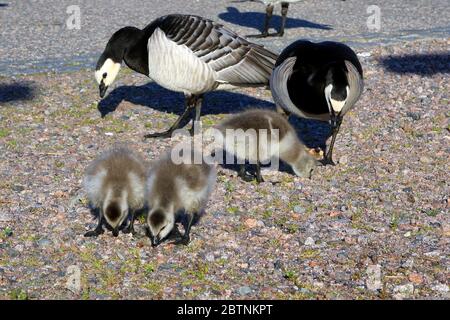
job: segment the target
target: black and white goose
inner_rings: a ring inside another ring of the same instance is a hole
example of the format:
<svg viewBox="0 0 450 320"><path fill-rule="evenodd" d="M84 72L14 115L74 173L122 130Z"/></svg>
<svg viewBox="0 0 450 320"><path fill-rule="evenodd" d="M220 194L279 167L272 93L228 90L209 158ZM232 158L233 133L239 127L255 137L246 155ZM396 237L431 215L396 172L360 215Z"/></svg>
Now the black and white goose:
<svg viewBox="0 0 450 320"><path fill-rule="evenodd" d="M112 36L98 61L95 74L96 79L99 85L100 97L104 97L105 93L116 77L123 61L132 69L137 72L148 76L161 86L170 90L184 93L186 98L186 108L184 112L170 128L165 132L146 135L145 137L169 136L191 112L195 108L195 122L200 119L203 94L215 89L221 84L227 84L235 86L249 86L268 85L269 81L277 56L262 46L251 43L223 26L212 21L198 16L173 14L158 18L142 30L134 27L126 27L119 30Z"/></svg>
<svg viewBox="0 0 450 320"><path fill-rule="evenodd" d="M332 139L324 160L324 164L334 164L332 158L333 147L342 122L343 117L355 104L363 92L363 70L355 52L350 48L342 43L330 42L313 43L308 41L300 40L293 43L282 51L278 59L270 81L271 91L278 111L283 111L288 115L292 113L300 117L325 121L329 121L332 127Z"/></svg>

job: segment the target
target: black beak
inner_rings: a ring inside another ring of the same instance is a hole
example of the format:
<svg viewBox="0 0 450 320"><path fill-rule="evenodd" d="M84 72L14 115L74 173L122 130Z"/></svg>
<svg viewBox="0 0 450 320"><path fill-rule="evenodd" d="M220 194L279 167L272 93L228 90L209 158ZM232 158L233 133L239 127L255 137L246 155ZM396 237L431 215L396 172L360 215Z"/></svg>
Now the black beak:
<svg viewBox="0 0 450 320"><path fill-rule="evenodd" d="M104 82L102 81L99 86L99 93L101 98L103 98L105 95L108 88L109 87L105 86Z"/></svg>
<svg viewBox="0 0 450 320"><path fill-rule="evenodd" d="M114 237L118 237L119 233L118 228L115 228L115 230L114 228L112 232Z"/></svg>

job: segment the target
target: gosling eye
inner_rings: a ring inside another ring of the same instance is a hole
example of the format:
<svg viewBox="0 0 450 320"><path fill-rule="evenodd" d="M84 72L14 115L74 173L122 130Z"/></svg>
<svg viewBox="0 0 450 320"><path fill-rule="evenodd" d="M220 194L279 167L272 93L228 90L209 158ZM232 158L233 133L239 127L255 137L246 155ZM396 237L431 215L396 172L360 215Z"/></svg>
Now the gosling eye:
<svg viewBox="0 0 450 320"><path fill-rule="evenodd" d="M107 73L106 72L102 75L102 76L104 80L107 76Z"/></svg>

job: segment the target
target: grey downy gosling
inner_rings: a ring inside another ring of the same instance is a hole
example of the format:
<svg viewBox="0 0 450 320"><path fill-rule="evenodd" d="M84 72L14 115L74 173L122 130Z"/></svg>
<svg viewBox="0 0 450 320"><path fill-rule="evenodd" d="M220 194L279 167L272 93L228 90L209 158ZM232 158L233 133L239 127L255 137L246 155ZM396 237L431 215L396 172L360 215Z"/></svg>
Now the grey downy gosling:
<svg viewBox="0 0 450 320"><path fill-rule="evenodd" d="M187 245L190 241L190 231L193 223L196 218L200 217L214 188L216 180L216 166L205 163L202 159L201 164L188 164L184 163L178 164L174 163L171 158L171 153L169 152L153 163L149 175L147 182L147 201L149 208L149 212L147 218L147 232L152 242L152 246L156 246L170 235L175 226L177 214L183 211L186 213L188 219L184 234L177 244L182 244Z"/></svg>
<svg viewBox="0 0 450 320"><path fill-rule="evenodd" d="M273 111L256 109L246 111L229 117L215 127L222 133L221 138L217 140L224 148L228 152L235 155L241 163L248 160L256 165L256 179L258 183L263 182L261 175L261 162L265 162L269 160L273 157L277 157L290 165L297 176L310 178L313 170L318 164L314 157L309 153L304 145L297 136L296 132L283 115ZM227 129L237 130L241 129L245 132L250 129L255 129L256 135L249 134L247 142L244 147L242 142L235 143L234 139L226 138ZM245 164L240 164L239 176L246 181L254 180L246 175ZM271 141L271 130L278 130L278 140ZM260 137L261 130L266 130L267 134L267 139L261 140Z"/></svg>
<svg viewBox="0 0 450 320"><path fill-rule="evenodd" d="M330 41L317 43L304 40L298 40L287 47L279 56L270 83L273 98L279 112L283 112L288 115L292 113L299 117L329 122L332 129L332 139L322 164L333 164L332 154L335 141L345 114L354 107L362 94L364 85L362 67L355 52L349 47L344 44Z"/></svg>
<svg viewBox="0 0 450 320"><path fill-rule="evenodd" d="M119 232L119 228L127 218L131 214L131 219L128 226L122 231L125 233L134 233L134 221L136 212L144 207L145 203L145 189L147 166L141 157L127 148L123 147L116 147L104 153L87 168L84 180L84 187L91 205L98 213L98 224L95 230L90 231L85 234L86 237L92 237L97 236L103 233L103 224L107 223L112 229L113 236L117 237Z"/></svg>
<svg viewBox="0 0 450 320"><path fill-rule="evenodd" d="M104 51L97 62L95 77L99 85L100 97L103 98L108 88L114 81L121 67L122 61L133 70L149 77L161 86L169 90L184 93L186 104L184 112L167 131L145 135L146 138L155 137L170 137L173 131L195 110L195 122L200 120L203 95L214 90L220 85L243 86L268 86L277 55L260 45L252 43L220 24L202 17L191 15L171 14L156 19L142 30L135 27L125 27L114 33L108 42Z"/></svg>

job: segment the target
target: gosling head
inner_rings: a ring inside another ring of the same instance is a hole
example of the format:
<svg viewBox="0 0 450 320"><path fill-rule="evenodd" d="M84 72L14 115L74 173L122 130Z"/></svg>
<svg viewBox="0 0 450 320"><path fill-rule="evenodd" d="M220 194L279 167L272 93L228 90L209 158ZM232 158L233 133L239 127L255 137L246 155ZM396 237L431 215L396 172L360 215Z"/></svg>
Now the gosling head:
<svg viewBox="0 0 450 320"><path fill-rule="evenodd" d="M119 232L119 228L127 218L129 213L129 209L127 199L127 192L123 191L120 197L112 197L112 190L109 190L106 198L104 202L102 210L103 210L103 215L106 221L112 229L113 234L116 238Z"/></svg>
<svg viewBox="0 0 450 320"><path fill-rule="evenodd" d="M155 209L150 212L147 218L147 222L149 234L152 244L152 246L156 246L170 234L174 227L175 221L175 216L170 214L166 214L163 210L159 209Z"/></svg>
<svg viewBox="0 0 450 320"><path fill-rule="evenodd" d="M306 178L311 179L313 171L315 170L319 163L318 162L315 158L305 152L305 154L301 155L295 164L292 165L293 170L297 176L304 178Z"/></svg>

